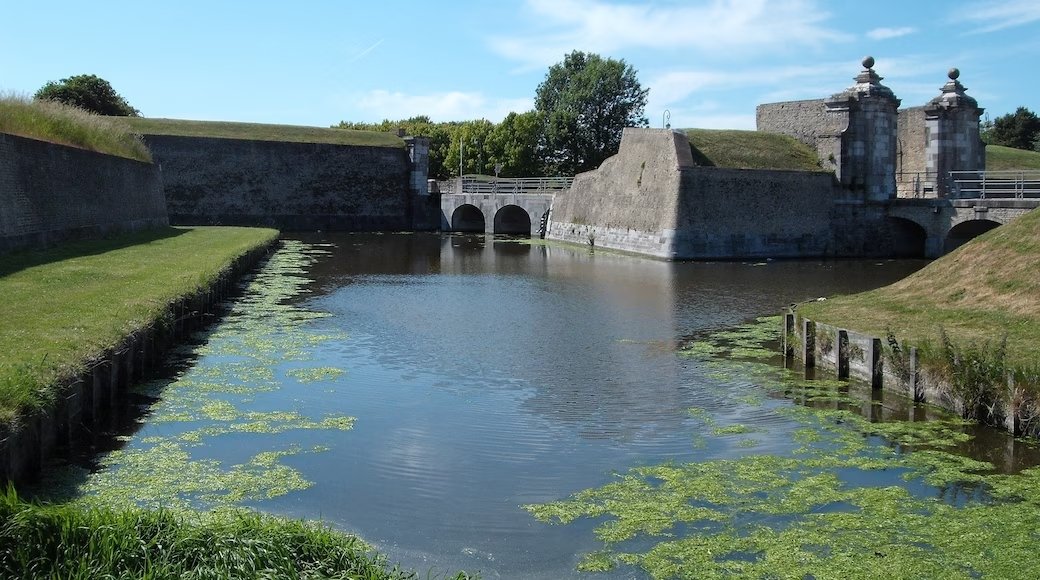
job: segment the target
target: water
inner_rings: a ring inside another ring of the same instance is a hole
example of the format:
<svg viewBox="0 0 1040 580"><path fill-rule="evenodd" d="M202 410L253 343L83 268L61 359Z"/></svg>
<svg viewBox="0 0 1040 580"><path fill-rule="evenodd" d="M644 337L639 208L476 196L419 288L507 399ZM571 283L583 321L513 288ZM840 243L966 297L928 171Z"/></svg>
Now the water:
<svg viewBox="0 0 1040 580"><path fill-rule="evenodd" d="M242 465L259 452L300 447L314 452L288 453L280 460L313 485L270 497L247 498L241 503L274 513L323 521L357 533L406 567L436 574L464 569L489 578L573 578L580 554L599 549L590 521L552 527L536 520L519 506L550 501L611 481L612 474L639 465L736 457L751 453L788 453L795 445L790 434L800 425L772 409L792 403L775 399L764 405L740 404L748 379L720 376L701 360L677 356L676 349L684 340L779 311L788 304L837 293L857 292L891 283L924 265L922 261L801 261L677 263L481 236L406 234L316 234L303 238L330 251L307 268L308 292L293 299L296 306L330 316L301 322L294 331L317 339L293 339L305 345L306 355L272 360L272 389L236 398L222 393L218 398L254 412L294 412L309 419L345 415L357 418L351 431L310 428L263 434L232 432L214 434L188 449L192 458ZM703 409L719 425L750 425L756 430L748 438L697 439L704 426L690 417L689 408ZM132 451L205 423L198 418L179 428L161 420L144 426L126 447ZM316 367L338 370L324 380L304 383L290 380L292 370ZM227 366L239 358L204 352L195 364ZM622 569L617 577L638 575L638 570ZM118 461L108 475L119 479ZM176 403L173 385L166 396Z"/></svg>

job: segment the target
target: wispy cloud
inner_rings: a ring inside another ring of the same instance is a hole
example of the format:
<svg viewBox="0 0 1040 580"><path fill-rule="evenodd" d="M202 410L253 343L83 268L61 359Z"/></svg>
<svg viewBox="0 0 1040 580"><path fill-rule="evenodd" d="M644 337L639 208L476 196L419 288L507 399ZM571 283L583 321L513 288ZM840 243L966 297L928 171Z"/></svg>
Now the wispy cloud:
<svg viewBox="0 0 1040 580"><path fill-rule="evenodd" d="M385 41L381 39L356 54L346 62L350 63L356 62L371 52Z"/></svg>
<svg viewBox="0 0 1040 580"><path fill-rule="evenodd" d="M641 3L609 3L602 0L527 0L527 7L538 23L536 32L525 35L489 38L489 45L499 54L533 68L559 61L562 56L575 48L595 52L610 53L633 48L666 49L692 49L714 54L739 53L762 54L797 46L818 45L848 39L845 35L825 25L830 16L821 4L813 0L706 0L693 5L649 5Z"/></svg>
<svg viewBox="0 0 1040 580"><path fill-rule="evenodd" d="M372 90L356 100L355 105L359 110L369 113L369 120L401 119L419 115L426 115L435 121L454 121L484 118L494 122L499 122L510 112L523 112L533 108L533 101L529 98L515 99L486 97L483 93L454 91L419 95L414 95L384 90Z"/></svg>
<svg viewBox="0 0 1040 580"><path fill-rule="evenodd" d="M917 29L913 27L900 27L896 28L884 27L876 28L867 32L866 36L873 40L883 40L901 37L915 33Z"/></svg>
<svg viewBox="0 0 1040 580"><path fill-rule="evenodd" d="M972 32L979 33L987 33L1032 23L1040 20L1040 3L1035 0L1002 0L980 3L968 3L960 7L953 17L954 21L975 23L980 26Z"/></svg>

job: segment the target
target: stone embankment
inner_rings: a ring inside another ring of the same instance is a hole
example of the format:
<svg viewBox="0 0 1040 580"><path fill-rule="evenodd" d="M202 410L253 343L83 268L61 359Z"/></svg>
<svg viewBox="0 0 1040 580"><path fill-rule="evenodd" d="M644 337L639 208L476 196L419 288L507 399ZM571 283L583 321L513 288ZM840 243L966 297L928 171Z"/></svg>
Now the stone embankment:
<svg viewBox="0 0 1040 580"><path fill-rule="evenodd" d="M807 372L822 370L835 374L838 379L863 381L875 391L882 391L896 394L914 402L935 406L963 417L975 417L987 424L1004 429L1016 436L1026 435L1039 436L1040 431L1035 423L1022 416L1022 408L1015 407L1016 398L1000 399L984 409L970 409L945 380L923 366L917 348L910 346L893 348L887 340L811 320L789 310L783 317L782 347L786 358L801 361ZM1009 391L1014 389L1009 376Z"/></svg>
<svg viewBox="0 0 1040 580"><path fill-rule="evenodd" d="M69 380L52 406L45 411L26 417L16 426L0 429L0 479L18 483L33 480L51 459L90 449L118 426L127 408L127 393L132 386L154 375L162 366L163 354L170 348L209 324L219 312L221 303L237 293L239 279L251 271L274 250L276 240L240 256L205 290L182 297L168 307L165 314L151 324L132 333L89 365L88 371Z"/></svg>

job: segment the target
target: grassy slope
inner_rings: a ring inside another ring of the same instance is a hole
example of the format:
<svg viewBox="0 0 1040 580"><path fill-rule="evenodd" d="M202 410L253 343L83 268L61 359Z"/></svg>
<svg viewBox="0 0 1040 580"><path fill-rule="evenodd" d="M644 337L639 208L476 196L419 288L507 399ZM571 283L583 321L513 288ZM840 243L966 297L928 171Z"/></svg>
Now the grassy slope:
<svg viewBox="0 0 1040 580"><path fill-rule="evenodd" d="M1029 170L1040 170L1040 152L1029 151L994 145L990 145L986 147L986 169L991 171L1024 169Z"/></svg>
<svg viewBox="0 0 1040 580"><path fill-rule="evenodd" d="M686 129L686 133L693 148L694 159L697 164L728 168L820 171L817 154L810 148L792 137L784 135L754 131L730 130Z"/></svg>
<svg viewBox="0 0 1040 580"><path fill-rule="evenodd" d="M1014 365L1035 364L1040 358L1040 265L1040 211L1035 210L1009 224L992 230L903 280L881 289L800 306L799 312L810 318L883 337L890 328L898 338L915 343L938 340L938 327L943 326L954 341L964 344L971 342L996 341L1006 334L1008 338L1009 362Z"/></svg>
<svg viewBox="0 0 1040 580"><path fill-rule="evenodd" d="M97 116L76 108L54 102L36 101L14 96L0 96L0 132L56 143L147 162L151 161L150 152L139 136L130 131L121 118Z"/></svg>
<svg viewBox="0 0 1040 580"><path fill-rule="evenodd" d="M128 118L131 128L136 132L147 135L164 135L229 138L251 140L372 146L377 147L403 147L404 140L390 133L344 129L285 125L187 120L147 118Z"/></svg>
<svg viewBox="0 0 1040 580"><path fill-rule="evenodd" d="M268 229L200 227L196 228L173 228L97 241L69 244L49 250L16 254L0 258L0 349L0 421L11 421L27 410L46 406L53 395L52 389L60 378L80 373L88 363L129 334L156 321L167 305L210 284L235 258L277 237L277 231Z"/></svg>
<svg viewBox="0 0 1040 580"><path fill-rule="evenodd" d="M42 506L21 502L11 490L0 496L0 547L0 576L5 578L122 579L153 578L328 578L375 580L415 578L409 573L388 566L384 557L372 553L367 545L358 539L317 525L271 517L243 511L230 511L196 514L134 509L117 510L78 506L74 504Z"/></svg>

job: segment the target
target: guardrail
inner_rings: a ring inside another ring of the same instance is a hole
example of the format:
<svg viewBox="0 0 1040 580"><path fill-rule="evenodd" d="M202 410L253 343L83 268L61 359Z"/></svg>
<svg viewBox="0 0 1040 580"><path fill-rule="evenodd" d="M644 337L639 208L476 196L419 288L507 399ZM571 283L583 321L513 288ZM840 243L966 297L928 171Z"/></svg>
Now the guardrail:
<svg viewBox="0 0 1040 580"><path fill-rule="evenodd" d="M956 171L950 172L950 179L952 184L950 197L959 198L1040 198L1040 170L1016 170L1012 171Z"/></svg>
<svg viewBox="0 0 1040 580"><path fill-rule="evenodd" d="M573 181L573 177L542 177L520 178L497 178L490 176L477 176L438 182L439 191L443 194L513 195L520 194L535 194L552 193L563 190L569 189Z"/></svg>

